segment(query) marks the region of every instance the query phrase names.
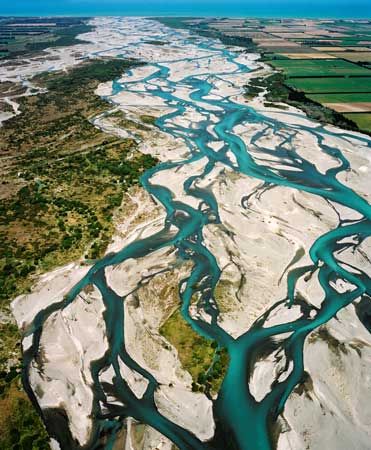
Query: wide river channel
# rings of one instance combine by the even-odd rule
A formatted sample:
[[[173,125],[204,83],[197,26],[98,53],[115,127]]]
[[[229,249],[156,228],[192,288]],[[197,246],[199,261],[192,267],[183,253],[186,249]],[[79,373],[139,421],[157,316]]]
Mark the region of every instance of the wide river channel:
[[[33,344],[25,354],[26,366],[38,352],[43,325],[52,313],[69,305],[86,286],[94,284],[102,294],[106,308],[102,318],[106,326],[109,348],[104,357],[94,362],[91,367],[94,384],[94,429],[89,449],[112,449],[125,417],[131,417],[156,429],[171,440],[180,449],[217,449],[270,450],[272,446],[270,426],[282,411],[290,394],[304,377],[303,346],[308,334],[335,316],[337,312],[366,293],[371,294],[370,279],[360,270],[351,270],[338,262],[335,253],[350,244],[345,239],[352,236],[358,244],[371,234],[371,207],[365,199],[339,181],[338,174],[351,168],[339,149],[324,142],[326,136],[336,135],[346,141],[352,137],[349,133],[320,126],[311,128],[301,124],[291,125],[258,112],[248,105],[218,91],[218,96],[211,95],[216,80],[223,80],[226,75],[222,65],[209,64],[207,72],[188,75],[186,69],[181,80],[171,80],[169,65],[153,61],[151,75],[131,81],[129,76],[113,83],[113,96],[126,90],[151,96],[171,107],[155,121],[159,129],[184,142],[189,150],[188,157],[182,160],[163,162],[143,174],[140,184],[167,211],[163,229],[150,237],[134,241],[114,254],[110,253],[97,262],[61,302],[53,304],[38,314],[33,323]],[[218,323],[219,310],[214,298],[214,290],[222,273],[216,258],[206,246],[203,237],[204,226],[220,223],[217,200],[210,190],[197,188],[197,183],[212,172],[217,163],[241,175],[261,180],[267,189],[277,185],[307,192],[344,206],[357,213],[358,220],[340,220],[337,228],[323,235],[314,242],[310,250],[311,265],[291,270],[288,275],[286,305],[295,304],[295,286],[299,278],[317,272],[325,297],[315,314],[304,314],[297,320],[264,327],[266,313],[238,338],[231,337]],[[179,287],[182,317],[196,332],[227,350],[230,362],[218,396],[212,403],[217,432],[211,441],[203,442],[192,433],[163,416],[156,407],[155,394],[158,384],[154,376],[136,362],[128,353],[125,346],[124,319],[124,298],[117,295],[106,282],[105,268],[119,264],[130,258],[142,258],[163,247],[176,249],[180,258],[193,264],[190,276],[182,281]],[[248,381],[259,351],[264,352],[272,338],[280,342],[291,370],[285,380],[276,380],[268,394],[259,403],[250,392]],[[156,39],[184,46],[199,46],[201,67],[208,60],[223,59],[228,67],[228,76],[248,74],[252,69],[241,61],[238,49],[224,47],[217,41],[196,37],[163,27]],[[183,185],[184,193],[196,198],[201,207],[196,208],[176,199],[168,187],[150,181],[159,172],[186,166],[207,157],[202,173],[186,177]],[[247,145],[235,131],[238,124],[247,127],[262,123],[275,134],[287,135],[285,145],[279,145],[273,150],[260,145],[260,158],[253,157]],[[315,162],[306,159],[292,148],[287,149],[294,137],[303,130],[314,136],[323,152],[337,159],[338,164],[324,173],[317,170]],[[122,403],[107,414],[100,410],[100,402],[106,396],[98,375],[109,366],[115,371],[114,384],[115,396]],[[120,373],[119,360],[149,381],[143,398],[136,397]],[[193,126],[183,126],[179,120],[190,109],[203,117]],[[208,321],[190,314],[190,305],[194,298],[198,298],[198,306],[210,317]],[[56,431],[63,449],[74,447],[66,433]],[[353,287],[340,292],[334,287],[339,278]],[[282,160],[282,165],[271,167],[269,162],[271,155]],[[194,63],[197,58],[191,56],[171,63]],[[192,93],[186,98],[176,96],[180,88]],[[370,147],[367,136],[358,135],[359,142]],[[30,395],[34,398],[25,370],[25,382]],[[260,131],[251,139],[258,142]],[[216,150],[215,141],[224,144]],[[145,40],[138,37],[138,47]],[[54,426],[63,428],[62,421]],[[125,46],[121,54],[125,58]]]

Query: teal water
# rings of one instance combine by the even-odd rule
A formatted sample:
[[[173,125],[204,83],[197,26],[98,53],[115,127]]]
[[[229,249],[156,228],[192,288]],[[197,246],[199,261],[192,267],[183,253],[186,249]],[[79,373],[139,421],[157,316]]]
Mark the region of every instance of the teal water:
[[[371,18],[371,3],[367,0],[330,0],[326,1],[316,0],[264,0],[260,1],[256,0],[247,1],[243,0],[171,0],[110,0],[106,1],[90,0],[69,0],[62,2],[56,2],[52,0],[19,0],[15,2],[6,2],[2,0],[0,4],[0,15],[40,16],[57,15],[68,15],[91,16],[105,15],[132,16],[194,16],[263,17],[330,18]]]
[[[269,428],[283,409],[290,394],[303,378],[303,348],[305,339],[309,333],[335,316],[337,312],[366,293],[371,294],[371,281],[364,272],[340,264],[334,253],[342,248],[353,247],[354,243],[344,243],[344,238],[354,236],[358,244],[371,234],[371,206],[355,192],[338,181],[337,174],[350,169],[350,164],[338,149],[324,143],[324,136],[337,134],[322,127],[292,126],[266,116],[245,105],[235,103],[229,96],[219,99],[206,99],[213,85],[206,76],[187,76],[179,82],[169,80],[169,70],[165,65],[153,63],[156,72],[140,81],[114,84],[115,94],[128,88],[141,93],[143,81],[150,90],[151,95],[162,99],[175,110],[157,119],[156,124],[161,130],[183,140],[190,150],[190,156],[183,161],[163,163],[142,174],[141,185],[165,208],[166,216],[162,230],[152,236],[133,242],[118,252],[107,255],[96,263],[87,274],[62,301],[38,313],[28,334],[33,333],[33,344],[24,356],[25,362],[24,382],[31,399],[38,405],[28,380],[28,366],[38,352],[43,325],[52,313],[69,305],[84,287],[93,283],[102,294],[106,309],[102,319],[106,325],[109,351],[91,367],[94,384],[94,434],[86,449],[112,449],[117,434],[125,417],[132,417],[155,428],[170,439],[181,449],[213,449],[270,450],[272,446]],[[326,298],[318,309],[302,308],[302,316],[294,321],[273,326],[264,326],[269,310],[236,340],[218,325],[219,310],[213,294],[221,273],[215,258],[203,242],[203,228],[209,223],[220,223],[217,201],[211,192],[197,188],[197,182],[207,176],[218,162],[240,174],[262,180],[266,186],[283,186],[317,195],[329,201],[343,205],[360,214],[362,218],[354,221],[340,221],[338,227],[320,237],[310,248],[311,265],[289,272],[286,299],[280,302],[290,306],[301,302],[294,297],[297,280],[309,274],[317,273]],[[181,281],[179,288],[182,315],[195,331],[229,352],[230,364],[213,408],[216,425],[215,438],[209,442],[201,442],[195,435],[166,418],[157,410],[154,398],[158,383],[150,373],[130,357],[125,346],[124,323],[124,298],[120,297],[107,285],[104,269],[129,259],[144,257],[161,248],[175,248],[180,258],[193,263],[193,268],[189,277]],[[322,150],[336,158],[340,164],[322,174],[311,161],[306,160],[293,149],[288,152],[282,145],[273,150],[259,145],[259,132],[252,138],[262,157],[258,160],[249,153],[249,149],[233,129],[238,125],[265,124],[277,133],[284,130],[289,132],[288,142],[292,141],[297,132],[304,129],[315,137]],[[267,395],[258,403],[251,393],[248,382],[256,360],[274,338],[294,368],[284,381],[276,381]],[[202,208],[196,208],[175,199],[169,188],[151,183],[152,176],[164,170],[184,166],[206,156],[208,162],[201,175],[189,177],[184,183],[184,192],[202,200]],[[214,128],[216,137],[207,130],[211,120],[200,122],[197,128],[189,129],[175,123],[174,119],[183,115],[188,106],[208,117],[208,105],[216,106],[220,109],[212,112],[219,119]],[[148,386],[142,399],[137,398],[121,375],[119,367],[120,360],[147,379]],[[249,67],[236,62],[238,53],[220,46],[211,40],[199,39],[199,48],[221,56],[234,65],[236,73],[248,73]],[[68,424],[49,420],[47,424],[50,433],[58,439],[63,450],[79,448],[68,433]],[[110,366],[115,370],[113,385],[109,387],[124,406],[108,404],[107,387],[100,380],[100,372]],[[198,300],[197,308],[205,310],[211,318],[210,323],[189,315],[189,306],[196,293]],[[284,159],[286,168],[276,169],[263,161],[273,154]],[[353,285],[353,290],[340,293],[335,290],[333,281],[343,279]],[[192,91],[189,101],[176,97],[178,85],[189,87]],[[225,143],[220,150],[214,151],[209,144],[217,140]],[[364,144],[371,147],[368,137],[359,137]],[[247,208],[249,191],[241,202]],[[169,31],[167,37],[169,41],[177,32]],[[158,87],[159,80],[163,82],[167,89]],[[234,160],[229,159],[228,152],[233,152]],[[346,140],[347,132],[339,133]],[[212,74],[222,78],[224,73]]]

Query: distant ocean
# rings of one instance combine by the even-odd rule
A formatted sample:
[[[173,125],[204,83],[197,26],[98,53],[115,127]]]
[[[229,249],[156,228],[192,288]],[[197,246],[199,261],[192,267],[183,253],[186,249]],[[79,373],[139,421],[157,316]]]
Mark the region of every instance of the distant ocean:
[[[159,16],[200,16],[277,18],[275,17],[290,18],[356,18],[371,19],[371,0],[262,0],[181,0],[89,0],[19,0],[11,2],[4,0],[0,0],[0,15],[32,15],[36,16],[59,15],[97,16],[102,15]]]

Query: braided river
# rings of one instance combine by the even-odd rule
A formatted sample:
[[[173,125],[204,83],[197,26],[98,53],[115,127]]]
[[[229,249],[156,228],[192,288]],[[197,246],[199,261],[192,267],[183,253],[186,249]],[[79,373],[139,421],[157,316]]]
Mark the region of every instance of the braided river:
[[[45,324],[50,317],[72,305],[87,286],[94,286],[101,296],[104,308],[100,319],[105,326],[108,348],[90,366],[92,401],[92,426],[89,438],[84,444],[76,442],[68,428],[68,421],[56,413],[47,420],[48,429],[62,448],[115,449],[115,441],[126,419],[130,417],[155,429],[181,449],[218,449],[269,450],[273,448],[271,429],[293,391],[304,380],[304,347],[307,336],[335,317],[343,308],[371,293],[371,281],[363,268],[341,261],[340,254],[349,249],[355,251],[371,234],[371,207],[366,199],[341,178],[354,169],[340,146],[370,151],[371,140],[366,136],[307,121],[301,111],[290,109],[276,115],[273,109],[258,108],[243,99],[243,86],[257,64],[237,48],[226,47],[217,42],[141,20],[137,21],[149,31],[141,30],[136,41],[120,46],[117,38],[114,47],[116,56],[123,57],[144,45],[148,37],[168,42],[163,46],[182,48],[183,57],[147,61],[145,74],[136,69],[113,82],[111,92],[103,96],[113,105],[125,110],[125,92],[151,100],[151,105],[159,105],[155,126],[170,139],[183,145],[185,157],[169,158],[142,174],[141,185],[165,213],[161,229],[144,237],[133,240],[118,251],[112,252],[95,262],[67,294],[39,310],[26,331],[32,342],[24,353],[25,366],[24,383],[36,407],[42,404],[29,376],[39,351]],[[223,228],[228,235],[228,224],[223,222],[217,197],[204,181],[215,176],[217,167],[219,174],[258,181],[259,188],[249,189],[241,196],[239,208],[248,213],[251,197],[257,193],[267,196],[279,187],[321,198],[329,205],[348,211],[346,217],[340,216],[337,225],[314,240],[306,252],[308,259],[304,265],[295,261],[285,272],[286,295],[271,302],[244,332],[232,335],[220,319],[221,311],[214,295],[223,270],[205,237],[205,231],[211,226]],[[107,280],[107,271],[129,260],[142,260],[163,249],[170,249],[191,269],[178,285],[182,319],[188,323],[195,332],[228,352],[229,364],[218,394],[211,399],[215,430],[212,438],[204,440],[172,418],[165,415],[157,408],[156,395],[160,383],[149,369],[135,359],[126,346],[125,304],[128,295],[119,295]],[[267,393],[257,401],[248,384],[256,361],[266,353],[271,342],[284,354],[286,376],[276,377]],[[311,276],[318,279],[323,298],[316,306],[295,295],[298,283]],[[307,158],[297,141],[304,133],[315,144],[318,155],[333,161],[330,166],[321,171],[311,153]],[[136,396],[119,367],[122,362],[142,377],[147,385],[141,397]],[[179,186],[184,196],[179,199],[165,179],[181,169],[183,175],[195,164],[202,169],[184,176]],[[286,316],[272,324],[267,319],[280,307],[289,312],[299,307],[300,314],[288,320]],[[100,375],[109,368],[113,374],[109,392],[114,393],[115,402],[110,404],[106,386]],[[249,253],[249,237],[247,233],[243,250]],[[242,129],[250,136],[248,141],[239,134]],[[265,293],[257,290],[255,302]],[[142,278],[131,293],[142,286]],[[121,33],[118,19],[116,33]],[[176,75],[173,67],[180,67]]]

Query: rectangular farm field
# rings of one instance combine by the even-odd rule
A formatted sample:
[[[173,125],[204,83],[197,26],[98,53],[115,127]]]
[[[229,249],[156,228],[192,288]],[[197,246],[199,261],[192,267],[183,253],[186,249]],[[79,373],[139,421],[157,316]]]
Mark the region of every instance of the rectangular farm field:
[[[335,78],[331,77],[313,78],[307,77],[309,78],[292,78],[286,81],[286,83],[289,87],[309,93],[341,93],[345,92],[350,93],[364,92],[368,93],[371,92],[371,77],[349,78]]]
[[[338,93],[318,94],[314,94],[306,95],[311,99],[319,103],[342,103],[365,102],[371,102],[371,88],[369,93]]]
[[[339,59],[323,60],[313,59],[309,60],[305,60],[274,60],[267,62],[276,68],[283,70],[286,76],[291,77],[330,76],[371,76],[371,71],[368,69],[357,65],[350,62]]]
[[[346,52],[337,52],[336,55],[337,56],[346,60],[348,60],[352,62],[371,62],[371,51],[365,51],[357,52],[353,51],[350,51]]]

